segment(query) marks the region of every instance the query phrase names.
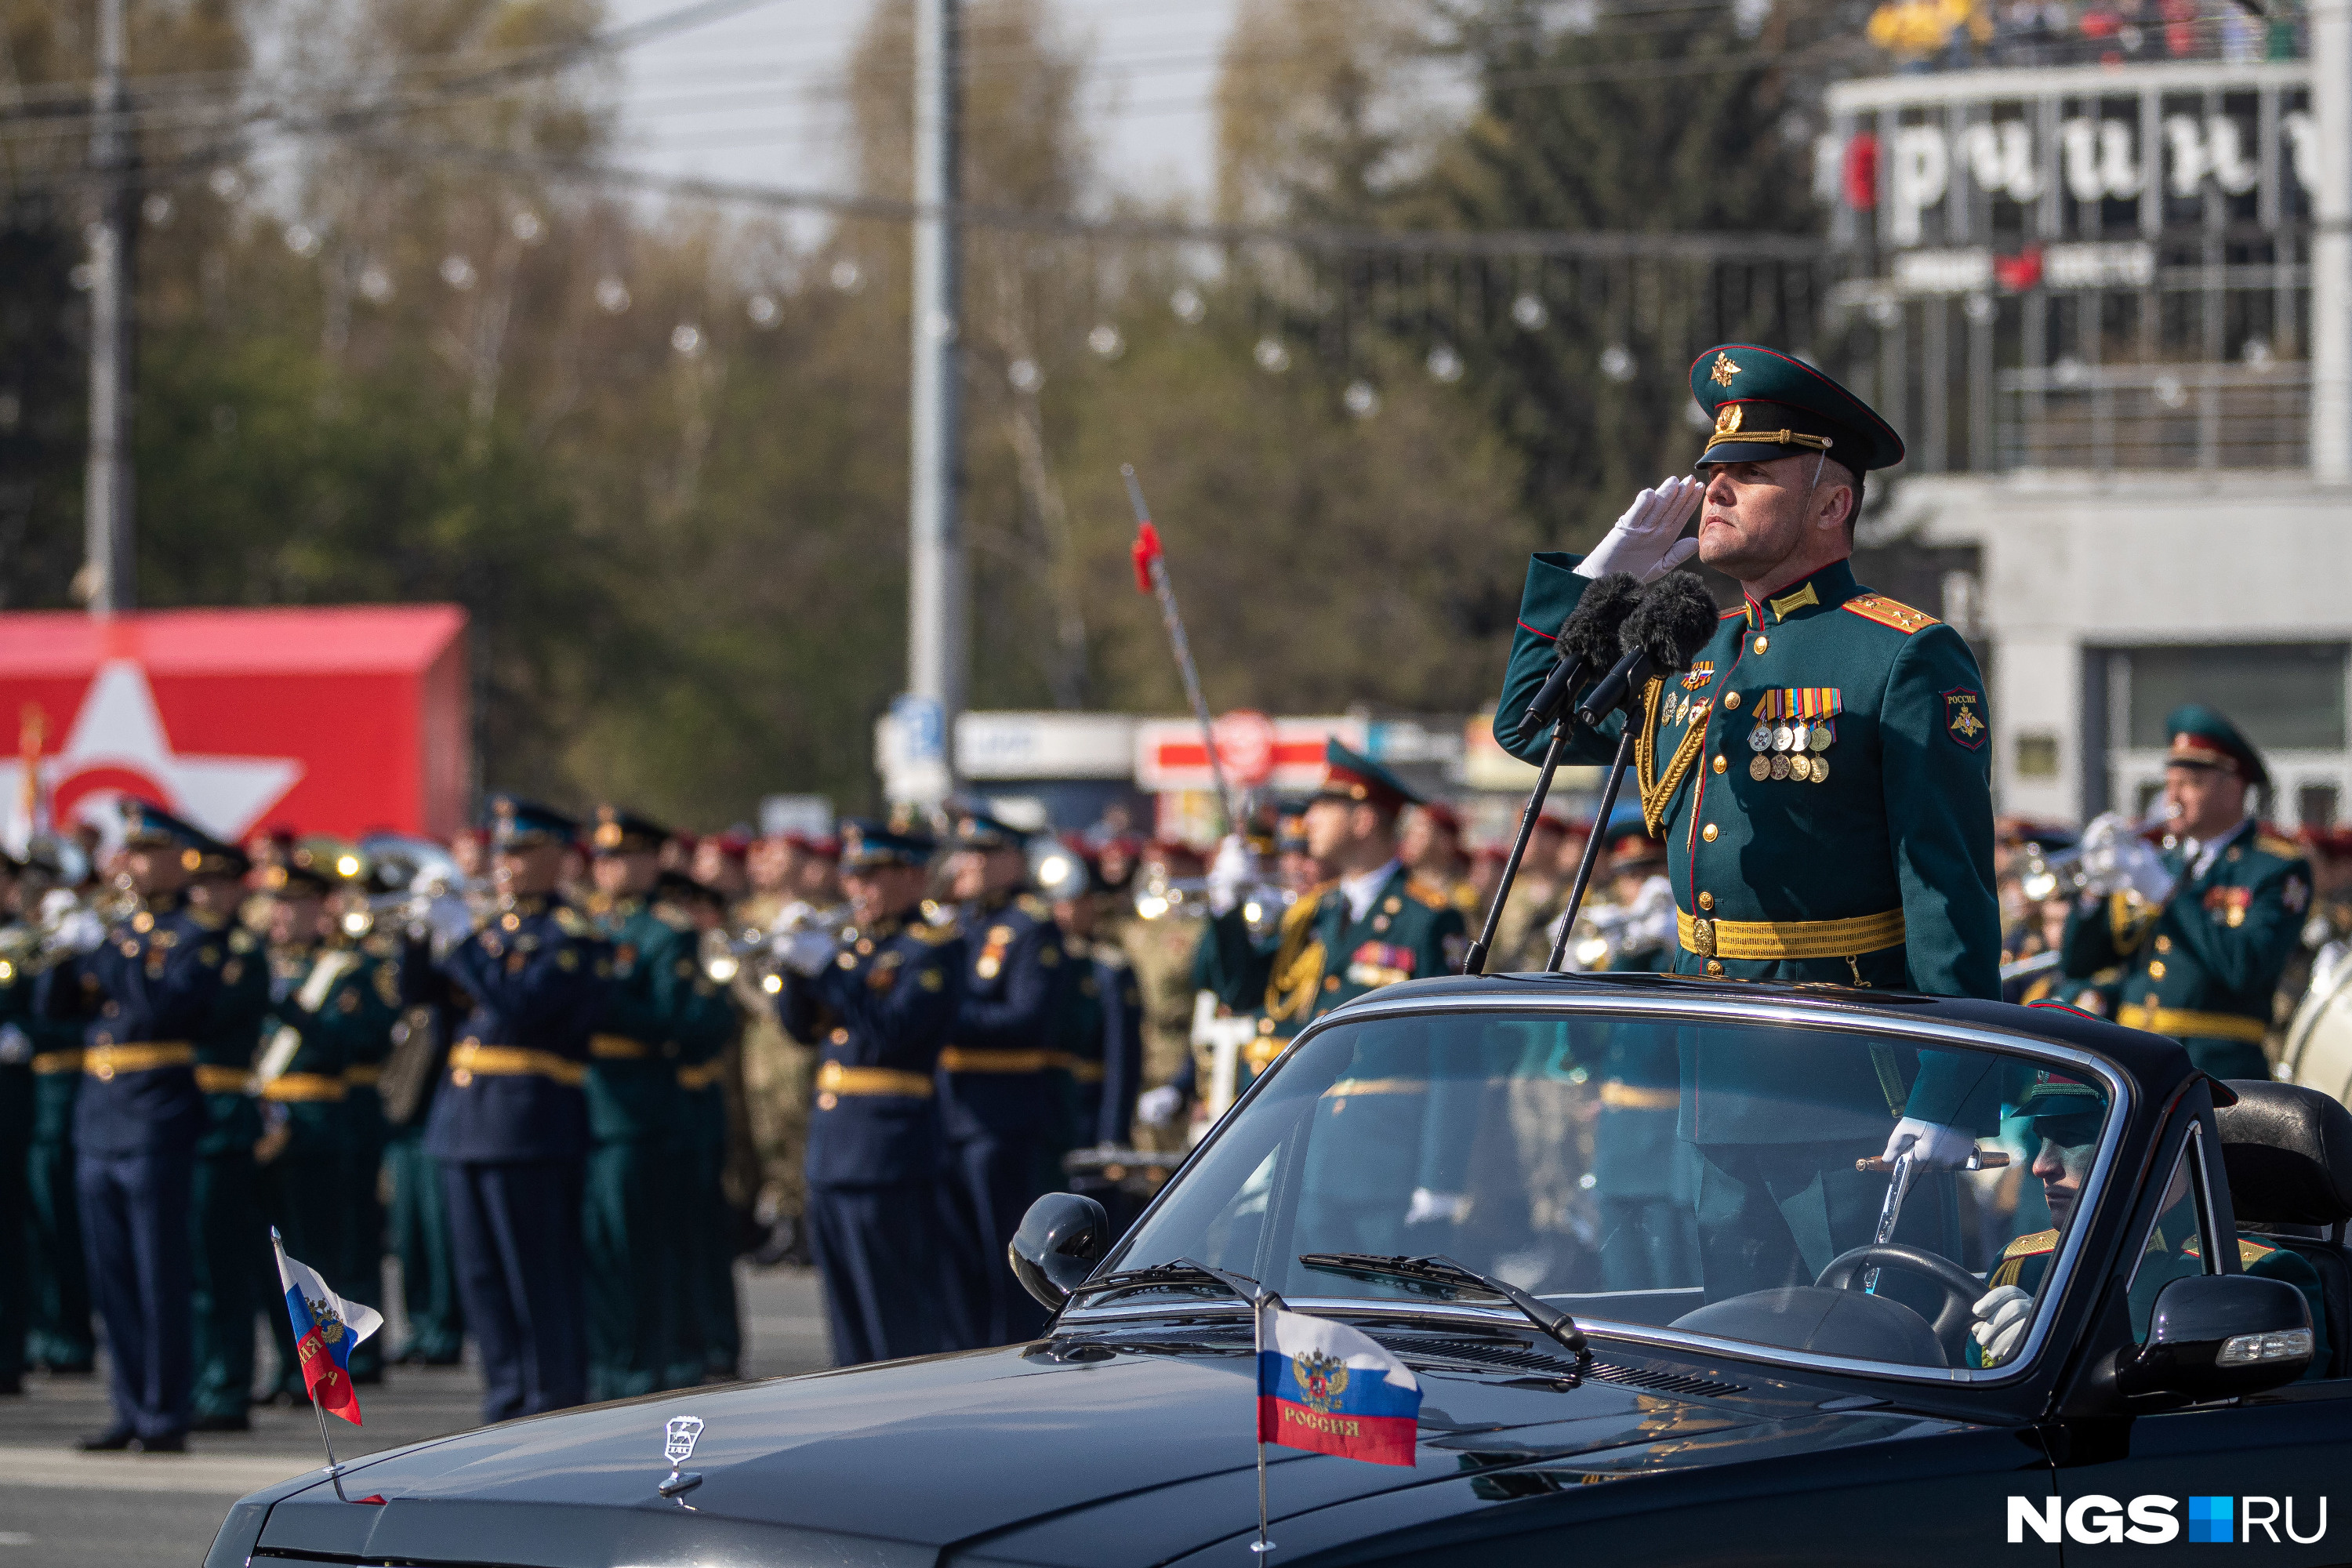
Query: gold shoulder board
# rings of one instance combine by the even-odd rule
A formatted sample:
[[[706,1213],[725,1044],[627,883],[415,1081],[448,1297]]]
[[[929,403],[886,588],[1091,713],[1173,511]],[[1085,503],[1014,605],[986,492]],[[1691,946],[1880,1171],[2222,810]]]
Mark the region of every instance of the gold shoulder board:
[[[929,945],[938,946],[961,936],[961,927],[951,921],[945,923],[934,923],[926,921],[909,925],[905,931]]]
[[[1841,607],[1857,616],[1899,631],[1907,636],[1940,623],[1936,617],[1881,595],[1863,595],[1846,601]]]
[[[2053,1228],[2020,1237],[2011,1242],[2000,1255],[2005,1259],[2023,1258],[2054,1250],[2059,1237],[2059,1232]]]
[[[1445,891],[1415,877],[1408,880],[1406,890],[1409,895],[1427,908],[1441,910],[1452,907],[1451,901]]]
[[[558,905],[554,911],[554,918],[559,928],[565,935],[574,938],[585,938],[594,934],[593,928],[587,920],[569,905]]]
[[[2283,859],[2293,860],[2304,858],[2304,848],[2293,840],[2258,831],[2254,837],[2254,847],[2258,851]]]

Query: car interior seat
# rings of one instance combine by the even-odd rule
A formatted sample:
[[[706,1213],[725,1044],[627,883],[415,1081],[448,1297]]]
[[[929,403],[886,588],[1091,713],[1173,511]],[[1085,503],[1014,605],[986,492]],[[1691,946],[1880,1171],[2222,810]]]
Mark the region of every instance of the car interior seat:
[[[2259,1080],[2231,1080],[2237,1102],[2215,1110],[2232,1206],[2241,1228],[2305,1258],[2319,1276],[2327,1310],[2331,1378],[2352,1373],[2352,1254],[2345,1247],[2347,1220],[2352,1218],[2352,1110],[2320,1090],[2290,1084]]]

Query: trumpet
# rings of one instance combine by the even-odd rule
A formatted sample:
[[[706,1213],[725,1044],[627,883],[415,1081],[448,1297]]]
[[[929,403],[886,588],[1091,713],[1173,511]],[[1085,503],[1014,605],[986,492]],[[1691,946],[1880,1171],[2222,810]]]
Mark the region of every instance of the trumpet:
[[[2059,898],[2102,895],[2116,889],[2115,879],[2107,868],[2095,868],[2085,863],[2085,854],[2092,847],[2086,840],[2053,853],[2045,853],[2038,843],[2028,843],[2020,876],[2020,891],[2028,901],[2038,903]],[[2117,836],[2117,843],[2135,839],[2160,847],[2171,847],[2170,813],[2160,809]]]
[[[772,995],[782,992],[783,983],[781,969],[784,951],[795,938],[815,932],[836,942],[854,919],[848,904],[822,909],[800,901],[787,906],[768,926],[734,930],[716,926],[701,933],[698,952],[706,973],[714,984],[729,985],[748,971],[761,990]]]
[[[1173,915],[1206,916],[1214,912],[1213,904],[1218,889],[1213,878],[1168,878],[1161,868],[1155,867],[1139,880],[1133,897],[1138,917],[1149,921]],[[1235,901],[1253,934],[1264,939],[1278,928],[1283,915],[1297,899],[1295,891],[1268,881],[1253,880],[1233,889]]]
[[[110,891],[89,899],[64,889],[55,889],[44,899],[37,918],[0,928],[0,986],[38,974],[67,958],[90,951],[103,941],[105,931],[112,920],[128,915],[128,909],[117,913],[118,901]]]

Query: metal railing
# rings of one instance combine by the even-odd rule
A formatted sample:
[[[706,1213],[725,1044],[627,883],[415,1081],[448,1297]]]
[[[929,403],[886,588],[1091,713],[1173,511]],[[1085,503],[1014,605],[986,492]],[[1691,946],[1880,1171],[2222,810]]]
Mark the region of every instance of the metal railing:
[[[2033,468],[2113,470],[2285,469],[2308,466],[2311,384],[2307,363],[2291,361],[2268,365],[2139,363],[2095,365],[2063,361],[2050,368],[2000,372],[1996,378],[1999,463],[2003,469]]]

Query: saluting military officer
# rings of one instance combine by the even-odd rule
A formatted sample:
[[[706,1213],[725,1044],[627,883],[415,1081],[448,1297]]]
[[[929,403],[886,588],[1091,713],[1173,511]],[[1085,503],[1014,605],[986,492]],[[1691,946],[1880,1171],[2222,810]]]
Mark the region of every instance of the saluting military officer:
[[[579,831],[574,820],[541,805],[503,797],[494,803],[492,860],[497,896],[478,929],[439,960],[442,971],[471,1001],[429,1113],[425,1149],[440,1165],[453,1251],[467,1324],[481,1352],[486,1422],[579,1405],[586,1394],[581,1228],[587,1121],[584,1093],[590,1043],[610,978],[611,952],[584,917],[557,896],[558,880]]]
[[[372,981],[370,957],[343,935],[327,900],[345,877],[332,855],[299,846],[259,875],[268,903],[270,1009],[262,1025],[262,1052],[257,1073],[266,1128],[258,1153],[265,1218],[278,1230],[289,1257],[319,1260],[341,1289],[355,1289],[372,1305],[381,1289],[351,1278],[355,1228],[363,1217],[354,1203],[349,1160],[354,1139],[348,1074],[355,1057],[386,1036],[397,1015],[396,997],[384,998]],[[269,1314],[278,1366],[270,1384],[274,1395],[299,1403],[309,1398],[299,1360],[284,1313]]]
[[[1060,933],[1044,900],[1027,890],[1026,834],[983,813],[961,818],[948,868],[968,961],[954,1032],[939,1062],[940,1125],[945,1143],[940,1187],[949,1347],[968,1348],[1017,1342],[1042,1330],[1046,1314],[1014,1279],[1006,1262],[1006,1247],[1032,1201],[1060,1184],[1051,1148],[1060,1119],[1051,1072],[1060,993],[1069,978]]]
[[[694,947],[675,910],[657,911],[651,900],[669,828],[608,804],[600,807],[591,843],[596,926],[613,948],[612,976],[593,1036],[586,1088],[590,1136],[583,1229],[585,1249],[590,1398],[597,1401],[639,1395],[667,1386],[678,1330],[681,1252],[676,1236],[685,1188],[679,1178],[678,1043],[675,1028],[682,969],[698,974]]]
[[[2154,885],[2128,886],[2084,902],[2069,916],[2062,952],[2064,973],[2078,977],[2122,964],[2115,1016],[2119,1024],[2179,1038],[2198,1067],[2220,1079],[2266,1079],[2272,1075],[2263,1045],[2280,973],[2294,949],[2313,890],[2310,867],[2296,844],[2265,832],[2247,811],[2249,789],[2267,786],[2270,778],[2257,750],[2226,717],[2209,707],[2193,703],[2173,710],[2166,723],[2171,737],[2165,776],[2166,837]],[[2086,832],[2086,845],[2100,837],[2096,822]],[[2118,830],[2110,817],[2105,837],[2113,840]]]
[[[1649,682],[1637,707],[1633,786],[1648,823],[1665,839],[1677,912],[1676,973],[1998,997],[1999,925],[1984,687],[1967,643],[1936,618],[1862,587],[1847,563],[1866,473],[1901,460],[1901,438],[1857,396],[1799,359],[1754,344],[1728,343],[1704,353],[1691,369],[1692,394],[1713,423],[1695,480],[1670,479],[1643,492],[1590,556],[1540,553],[1531,561],[1496,723],[1496,739],[1526,759],[1540,758],[1545,737],[1520,745],[1515,721],[1554,664],[1553,636],[1591,580],[1616,571],[1651,581],[1693,555],[1739,582],[1743,597],[1684,676]],[[1680,1136],[1701,1146],[1698,1222],[1709,1299],[1814,1275],[1839,1251],[1870,1239],[1885,1184],[1854,1173],[1853,1159],[1891,1122],[1886,1149],[1945,1168],[1966,1161],[1972,1137],[1909,1110],[1906,1086],[1863,1080],[1807,1088],[1846,1097],[1853,1138],[1833,1147],[1790,1143],[1788,1124],[1749,1084],[1710,1081],[1703,1072],[1685,1086]],[[1568,750],[1579,762],[1610,762],[1622,726],[1574,735]],[[1697,538],[1676,542],[1694,511],[1700,512]]]
[[[112,1424],[78,1445],[87,1450],[184,1451],[190,1421],[195,1333],[208,1331],[226,1358],[230,1326],[243,1333],[242,1384],[222,1391],[243,1419],[251,1375],[254,1252],[259,1220],[253,1201],[250,1142],[258,1124],[246,1089],[257,1015],[244,1006],[248,985],[266,1003],[266,976],[245,933],[229,930],[244,854],[152,805],[125,802],[126,870],[142,906],[74,965],[82,994],[92,1005],[75,1110],[76,1176],[89,1283],[105,1331],[111,1368]],[[199,1144],[245,1139],[244,1144],[199,1160]],[[231,1062],[221,1050],[225,1034],[243,1041],[244,1058]],[[235,1079],[210,1093],[199,1068]]]
[[[859,821],[845,827],[840,873],[855,921],[835,941],[814,929],[799,932],[783,956],[785,980],[778,1008],[786,1030],[821,1052],[807,1152],[808,1213],[813,1250],[823,1278],[832,1348],[840,1366],[931,1352],[944,1347],[939,1297],[937,1065],[956,1022],[965,964],[964,941],[954,926],[926,921],[919,912],[934,842],[926,836]]]

